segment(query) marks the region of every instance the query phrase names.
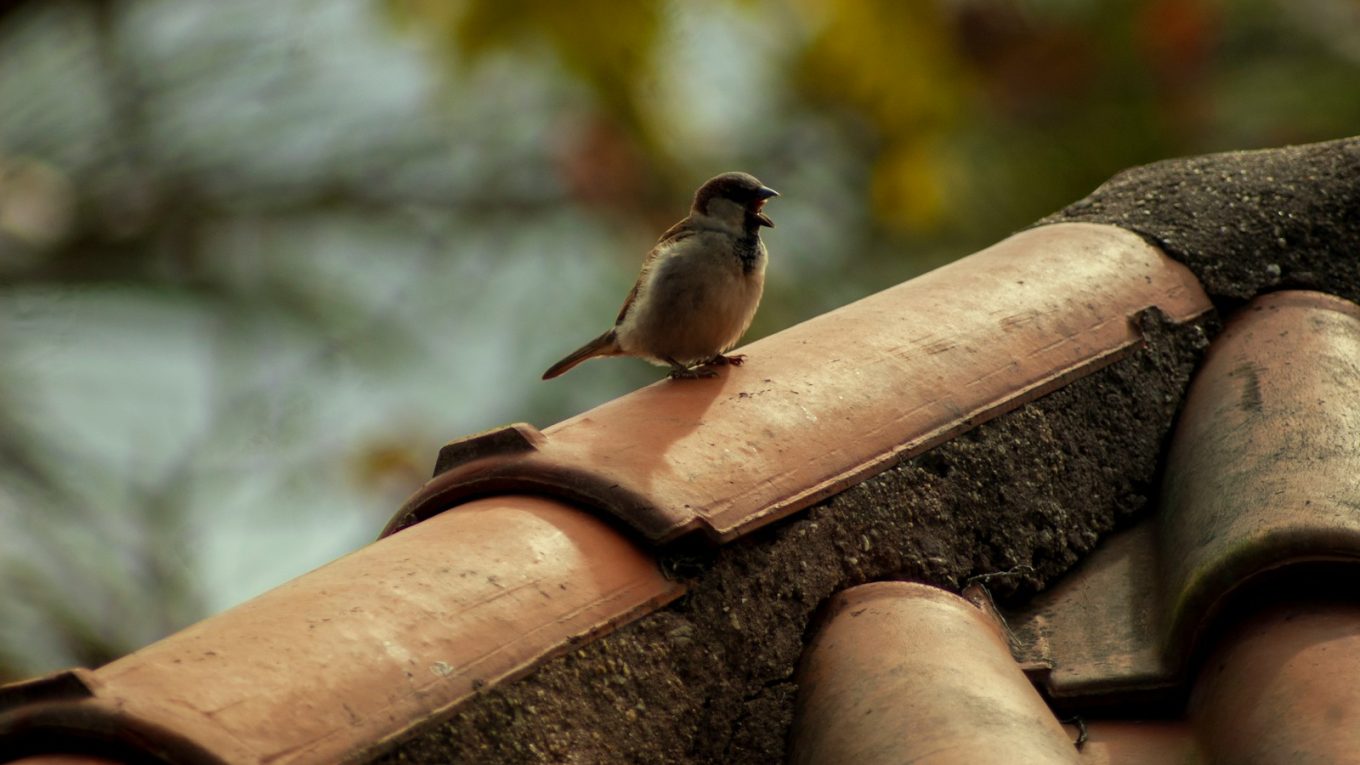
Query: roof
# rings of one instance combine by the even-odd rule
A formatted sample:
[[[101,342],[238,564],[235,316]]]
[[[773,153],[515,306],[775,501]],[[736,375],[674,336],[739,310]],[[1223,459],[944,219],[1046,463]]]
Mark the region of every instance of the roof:
[[[833,599],[802,664],[792,749],[794,762],[1111,762],[1346,762],[1360,751],[1360,699],[1355,668],[1360,657],[1360,609],[1353,597],[1356,572],[1325,564],[1360,562],[1360,514],[1356,514],[1360,455],[1360,306],[1319,293],[1290,291],[1264,295],[1236,314],[1210,350],[1192,385],[1172,441],[1157,513],[1109,540],[1056,587],[1003,616],[994,610],[984,588],[974,584],[961,597],[921,584],[886,582],[853,587]],[[1059,719],[1081,719],[1078,731],[1064,731]]]
[[[754,343],[742,350],[760,369],[679,387],[664,381],[553,426],[542,434],[523,424],[452,443],[441,452],[436,476],[389,524],[389,534],[461,497],[491,490],[527,490],[558,495],[604,509],[656,544],[695,531],[722,543],[777,520],[1129,354],[1143,339],[1127,317],[1154,306],[1173,322],[1184,323],[1207,312],[1211,305],[1190,272],[1124,229],[1086,224],[1062,224],[1028,230],[974,255]],[[731,473],[736,466],[763,481],[735,481]]]
[[[1081,222],[1038,227],[937,271],[748,346],[749,363],[700,383],[659,383],[548,429],[516,426],[452,443],[439,458],[438,474],[401,509],[381,541],[98,670],[75,670],[0,690],[0,741],[18,751],[150,756],[166,762],[491,762],[582,761],[769,762],[787,751],[817,762],[893,728],[873,725],[860,735],[808,678],[822,662],[880,661],[918,667],[890,677],[872,668],[848,688],[940,741],[1019,752],[1006,730],[1016,730],[1042,759],[1128,762],[1136,751],[1185,751],[1192,739],[1229,762],[1235,743],[1215,740],[1214,719],[1237,724],[1278,707],[1238,703],[1251,698],[1320,704],[1320,721],[1360,708],[1330,694],[1330,664],[1278,662],[1280,672],[1227,671],[1319,646],[1347,657],[1350,611],[1325,598],[1294,611],[1234,608],[1255,585],[1312,589],[1355,551],[1344,508],[1355,508],[1352,456],[1328,429],[1356,411],[1345,361],[1355,307],[1333,297],[1299,291],[1242,300],[1307,268],[1313,283],[1340,297],[1360,298],[1354,243],[1360,242],[1355,163],[1360,139],[1285,150],[1198,158],[1128,173],[1061,215]],[[949,706],[983,686],[1002,711],[1034,724],[950,726],[912,716],[925,696]],[[1250,224],[1274,217],[1302,254],[1234,232],[1221,189],[1252,197]],[[1072,749],[1044,699],[1087,723],[1088,746]],[[1129,216],[1161,204],[1168,220],[1138,220],[1146,239],[1098,218]],[[927,659],[975,679],[932,684]],[[1085,640],[1094,614],[1126,628]],[[848,625],[858,601],[873,602],[877,617]],[[1297,476],[1291,484],[1251,484],[1251,476]],[[974,648],[950,658],[946,632]],[[1259,445],[1255,464],[1231,450],[1246,442]],[[1286,436],[1317,450],[1267,448]],[[1222,534],[1194,514],[1207,502]],[[1329,516],[1308,505],[1325,497],[1339,510]],[[1127,598],[1105,586],[1120,571]],[[1156,714],[1158,727],[1120,722]],[[972,583],[972,602],[948,594]],[[943,622],[903,616],[924,609]],[[1126,527],[1090,556],[1101,537]]]

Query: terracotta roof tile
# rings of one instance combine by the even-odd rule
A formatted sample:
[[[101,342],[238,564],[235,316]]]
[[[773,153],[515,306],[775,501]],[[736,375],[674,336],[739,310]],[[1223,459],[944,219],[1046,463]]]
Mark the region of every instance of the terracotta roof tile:
[[[1161,506],[1155,522],[1117,536],[1053,591],[1037,598],[1010,622],[1022,643],[1021,658],[1036,668],[1052,666],[1045,679],[1049,694],[1062,698],[1121,696],[1178,686],[1187,661],[1216,613],[1233,592],[1261,577],[1300,563],[1341,559],[1360,561],[1360,493],[1356,481],[1360,469],[1360,306],[1320,293],[1288,291],[1262,296],[1236,315],[1213,345],[1191,386],[1168,457]]]
[[[751,362],[712,380],[657,383],[540,432],[523,424],[447,446],[439,461],[440,473],[407,503],[388,526],[389,533],[480,492],[524,490],[554,494],[609,512],[658,543],[695,529],[724,541],[791,513],[1117,359],[1142,340],[1131,316],[1154,306],[1179,323],[1203,314],[1212,307],[1190,272],[1126,230],[1088,224],[1061,224],[1028,230],[983,251],[743,348]],[[760,481],[734,480],[733,465]]]
[[[864,585],[843,592],[830,602],[827,619],[808,649],[798,679],[800,695],[794,724],[791,762],[804,765],[851,763],[862,765],[977,763],[1076,763],[1080,760],[1071,740],[1014,661],[1001,628],[991,617],[965,599],[926,585],[893,582]]]
[[[25,757],[21,760],[13,760],[10,765],[125,765],[123,760],[108,760],[102,757],[88,757],[82,754],[40,754],[35,757]]]
[[[688,586],[665,579],[655,559],[587,510],[608,512],[650,541],[668,541],[693,530],[725,542],[826,497],[1024,403],[1015,423],[1055,421],[1022,417],[1090,381],[1152,380],[1156,403],[1122,390],[1101,398],[1164,423],[1141,433],[1143,468],[1104,464],[1111,481],[1145,481],[1193,358],[1201,326],[1173,327],[1211,308],[1191,273],[1125,230],[1084,224],[1036,228],[948,267],[751,345],[751,363],[708,382],[658,384],[547,429],[515,426],[456,442],[442,451],[436,476],[394,519],[384,540],[92,673],[78,670],[0,690],[0,742],[59,754],[53,735],[78,733],[111,746],[82,753],[176,750],[175,761],[287,763],[366,759],[427,723],[495,697],[514,707],[514,686],[479,694],[682,594]],[[1357,609],[1336,597],[1273,606],[1230,624],[1226,602],[1306,562],[1354,560],[1355,448],[1357,309],[1325,295],[1285,293],[1261,299],[1234,319],[1197,376],[1170,456],[1160,525],[1145,524],[1115,537],[1071,577],[1012,617],[1008,634],[989,609],[925,585],[881,582],[837,595],[804,660],[793,742],[802,761],[1162,762],[1174,757],[1229,762],[1290,750],[1335,759],[1354,749]],[[992,546],[1003,561],[1015,548],[947,515],[960,508],[943,504],[913,518],[932,524],[909,562],[894,547],[869,569],[858,563],[891,543],[868,534],[827,542],[841,568],[764,594],[723,578],[690,581],[691,604],[658,613],[638,648],[739,670],[756,635],[740,619],[764,614],[791,631],[751,677],[722,677],[767,719],[779,720],[807,616],[833,587],[907,570],[939,572],[941,582],[971,570],[951,545]],[[1141,488],[1126,486],[1106,499],[1114,508],[1070,529],[1071,507],[1038,508],[1022,518],[1034,533],[1082,537],[1048,548],[1032,543],[1019,555],[1083,552]],[[1089,740],[1079,753],[1039,691],[1062,708],[1092,716],[1142,706],[1185,721],[1084,720]],[[664,702],[640,712],[627,693],[644,681],[625,678],[610,689],[647,732],[672,724]],[[744,552],[781,537],[782,528],[713,553],[741,577]],[[914,461],[906,476],[947,485],[952,465],[927,460],[952,444]],[[1078,459],[1090,441],[1054,439],[1053,460]],[[997,475],[954,479],[967,502],[988,496],[974,484]],[[678,665],[662,675],[672,692],[700,668]],[[732,726],[726,752],[763,739]],[[1002,421],[974,431],[980,445],[1005,433]],[[675,723],[707,735],[708,711]],[[772,599],[740,614],[727,608],[750,597]],[[817,533],[818,521],[789,521],[799,533]],[[902,498],[867,494],[895,513]],[[532,708],[513,707],[529,726],[539,722]],[[537,749],[523,757],[550,759],[564,750]],[[1131,364],[1148,377],[1110,376]],[[1123,420],[1107,417],[1092,429],[1104,433]],[[839,496],[818,518],[846,510]],[[518,490],[557,497],[494,496]]]
[[[1211,349],[1189,392],[1168,458],[1162,503],[1155,517],[1110,542],[1066,581],[1010,620],[1014,633],[963,599],[921,584],[869,584],[837,595],[805,656],[794,735],[794,761],[803,763],[876,762],[1043,762],[1128,763],[1351,762],[1360,750],[1360,606],[1353,601],[1354,574],[1307,564],[1360,559],[1360,306],[1319,293],[1283,292],[1261,297],[1238,313]],[[1011,658],[1006,635],[1028,671],[1065,710],[1098,715],[1121,709],[1181,711],[1185,721],[1100,720],[1068,727],[1082,747],[1056,734],[1058,723]]]
[[[92,672],[65,679],[59,693],[25,694],[18,714],[0,718],[0,738],[19,747],[37,717],[48,721],[47,731],[64,724],[68,734],[104,738],[109,726],[145,725],[153,742],[168,730],[189,738],[209,754],[196,762],[334,762],[368,748],[421,719],[437,714],[487,686],[521,673],[543,658],[681,594],[683,586],[665,579],[654,561],[597,518],[544,499],[508,496],[474,502],[354,553],[257,598]],[[8,697],[20,696],[22,689],[8,688]]]
[[[1295,588],[1283,602],[1268,607],[1227,633],[1200,669],[1189,706],[1189,717],[1202,745],[1204,760],[1211,763],[1349,763],[1360,761],[1360,605],[1356,604],[1353,588],[1339,601],[1316,600]]]
[[[22,715],[63,718],[67,727],[144,726],[152,739],[181,733],[202,749],[203,762],[315,762],[355,756],[416,723],[440,716],[480,690],[523,672],[544,658],[678,596],[684,587],[663,579],[655,562],[598,520],[550,501],[511,496],[474,500],[478,494],[530,489],[611,511],[654,540],[665,540],[693,528],[723,539],[765,524],[1129,354],[1144,340],[1134,316],[1151,307],[1182,321],[1209,311],[1209,303],[1188,272],[1127,231],[1084,224],[1035,229],[938,271],[755,344],[746,350],[754,362],[710,382],[658,384],[539,433],[525,426],[486,433],[445,448],[440,473],[395,519],[384,540],[89,675],[86,697],[30,704],[0,721],[0,735],[19,736]],[[733,480],[734,459],[761,481]]]
[[[1075,742],[1084,728],[1087,737],[1080,749],[1080,762],[1084,765],[1175,765],[1204,762],[1199,753],[1192,728],[1186,722],[1170,720],[1091,720],[1079,725],[1067,722],[1064,727]]]
[[[1360,750],[1360,607],[1351,598],[1291,597],[1254,610],[1245,621],[1232,624],[1207,653],[1190,685],[1193,689],[1184,720],[1096,719],[1062,726],[1011,658],[1002,625],[984,609],[934,587],[907,583],[878,583],[847,590],[832,600],[827,617],[809,647],[799,676],[800,696],[793,726],[793,762],[814,765],[825,763],[1048,763],[1079,762],[1094,765],[1162,765],[1166,763],[1349,763]]]

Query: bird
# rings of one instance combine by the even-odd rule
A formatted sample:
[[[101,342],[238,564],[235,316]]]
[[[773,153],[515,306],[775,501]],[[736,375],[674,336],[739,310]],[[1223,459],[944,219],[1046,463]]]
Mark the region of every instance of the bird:
[[[631,355],[668,368],[671,379],[714,378],[717,366],[743,364],[743,354],[725,355],[749,328],[761,299],[768,256],[759,229],[775,225],[763,210],[765,203],[780,194],[746,172],[725,172],[704,182],[696,191],[688,216],[667,229],[644,259],[641,270],[612,327],[550,367],[541,378],[554,379],[590,358]]]

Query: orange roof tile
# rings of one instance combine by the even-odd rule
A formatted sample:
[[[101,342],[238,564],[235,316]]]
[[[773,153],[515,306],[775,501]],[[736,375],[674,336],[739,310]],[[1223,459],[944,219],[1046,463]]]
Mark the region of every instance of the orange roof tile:
[[[900,581],[862,585],[835,596],[827,608],[827,619],[808,648],[798,677],[799,700],[792,730],[792,762],[801,765],[852,763],[856,765],[1014,763],[1077,763],[1080,758],[1069,737],[1012,658],[1001,626],[983,611],[962,598],[930,586]]]
[[[1031,230],[948,267],[749,346],[750,364],[710,381],[658,384],[547,429],[514,426],[453,443],[442,451],[436,477],[400,511],[378,543],[94,672],[76,671],[0,689],[0,744],[56,754],[76,751],[59,736],[82,735],[81,755],[171,751],[183,762],[324,762],[368,759],[434,721],[494,699],[534,725],[537,713],[506,690],[479,693],[679,596],[688,586],[663,578],[656,560],[589,511],[605,511],[656,543],[695,531],[725,542],[794,512],[1079,378],[1125,383],[1124,364],[1152,373],[1160,399],[1143,407],[1142,391],[1108,391],[1104,400],[1138,403],[1091,428],[1114,433],[1131,411],[1168,423],[1192,354],[1181,349],[1146,352],[1168,328],[1149,307],[1181,323],[1210,311],[1208,299],[1191,273],[1125,229],[1074,223]],[[1259,613],[1243,629],[1225,628],[1225,604],[1244,584],[1302,561],[1352,559],[1355,535],[1342,508],[1353,499],[1336,481],[1356,474],[1343,438],[1356,429],[1332,408],[1351,400],[1355,307],[1324,296],[1286,293],[1262,300],[1234,320],[1197,377],[1170,459],[1161,529],[1145,524],[1115,538],[1072,577],[1012,617],[1014,662],[993,611],[920,584],[875,584],[839,595],[805,659],[794,746],[805,762],[898,759],[906,752],[924,762],[1024,761],[1148,762],[1171,756],[1227,761],[1295,748],[1335,759],[1354,745],[1350,734],[1327,736],[1306,724],[1242,739],[1226,733],[1245,719],[1257,731],[1300,707],[1316,721],[1350,725],[1356,659],[1357,609],[1335,599]],[[642,620],[658,642],[636,644],[734,673],[714,680],[697,719],[672,720],[664,702],[640,712],[628,695],[644,680],[625,676],[607,687],[647,732],[685,726],[694,752],[745,752],[762,738],[748,729],[709,730],[710,707],[734,702],[764,723],[779,718],[799,633],[820,597],[852,580],[911,569],[947,580],[1017,548],[949,515],[960,508],[942,505],[912,515],[922,539],[909,561],[871,535],[827,541],[839,567],[758,593],[743,584],[744,556],[766,544],[795,545],[819,523],[808,519],[716,552],[731,571],[691,582],[686,604]],[[1189,718],[1152,725],[1092,719],[1079,752],[1022,671],[1058,704],[1081,709],[1159,691],[1162,712],[1190,695]],[[1018,554],[1051,573],[1068,563],[1038,558],[1083,551],[1123,505],[1067,527],[1072,508],[1000,508],[1035,537],[1076,535],[1055,545],[1035,541]],[[1106,499],[1112,506],[1135,499],[1151,467],[1160,425],[1143,434],[1148,450],[1124,450],[1143,466],[1101,465],[1109,482],[1129,482]],[[1190,259],[1222,296],[1273,271],[1254,261],[1226,280],[1209,255],[1212,237],[1196,239]],[[957,485],[961,497],[980,502],[983,476],[958,476],[923,454],[910,476]],[[1089,441],[1053,437],[1051,460],[1079,460]],[[790,635],[761,635],[740,620],[763,610]],[[1117,180],[1095,197],[1117,210],[1133,186]],[[1314,241],[1304,257],[1287,262],[1292,280],[1319,263]],[[662,675],[678,697],[688,667]],[[976,439],[991,446],[1009,430],[987,426]],[[764,638],[790,650],[765,654],[751,643]],[[823,521],[848,511],[839,501],[821,509]],[[568,742],[620,731],[569,731]],[[1187,242],[1162,231],[1153,237],[1174,248]],[[1091,214],[1093,203],[1064,212],[1072,219]],[[1214,197],[1187,189],[1192,207]],[[529,749],[541,761],[562,749]],[[557,497],[493,496],[520,491]],[[747,598],[768,599],[738,614]]]
[[[92,672],[61,680],[65,688],[19,708],[30,719],[47,720],[46,728],[105,742],[115,752],[109,728],[144,726],[152,743],[167,740],[169,731],[192,740],[205,753],[194,762],[273,763],[335,762],[370,748],[418,721],[436,715],[487,686],[523,672],[542,659],[680,595],[683,586],[665,579],[654,561],[598,519],[542,498],[507,496],[475,502],[358,551],[239,606]],[[15,746],[34,737],[32,724],[17,716],[0,717],[0,738]]]
[[[1320,293],[1288,291],[1263,296],[1238,313],[1212,346],[1190,389],[1168,456],[1158,523],[1118,535],[1057,588],[1037,598],[1011,621],[1022,643],[1021,659],[1047,670],[1046,685],[1050,694],[1064,698],[1118,695],[1178,686],[1185,664],[1217,611],[1235,591],[1262,577],[1305,562],[1360,559],[1360,518],[1355,479],[1360,470],[1360,306]]]
[[[749,363],[708,381],[660,382],[539,432],[523,424],[450,444],[439,460],[440,471],[392,520],[388,532],[438,512],[470,495],[515,489],[553,494],[609,512],[653,541],[665,542],[694,529],[724,541],[776,520],[1117,359],[1142,340],[1130,316],[1155,306],[1176,321],[1188,321],[1212,308],[1192,274],[1135,235],[1116,227],[1063,223],[1029,230],[973,255],[743,348]],[[736,480],[732,470],[739,465],[742,474],[761,476],[759,481]]]
[[[1195,677],[1186,720],[1091,720],[1062,726],[1011,658],[1003,626],[982,608],[934,587],[905,583],[879,583],[850,589],[832,600],[825,621],[809,646],[799,678],[800,692],[793,732],[793,762],[809,765],[852,762],[861,765],[906,762],[945,765],[980,763],[1085,763],[1089,765],[1161,765],[1179,762],[1216,763],[1273,762],[1347,763],[1360,753],[1360,607],[1349,599],[1305,598],[1300,602],[1274,602],[1232,628],[1210,650]]]
[[[1189,716],[1202,749],[1205,763],[1352,763],[1360,760],[1360,605],[1356,604],[1353,588],[1339,600],[1319,600],[1297,590],[1287,593],[1285,602],[1272,604],[1228,632],[1201,667],[1189,705]]]

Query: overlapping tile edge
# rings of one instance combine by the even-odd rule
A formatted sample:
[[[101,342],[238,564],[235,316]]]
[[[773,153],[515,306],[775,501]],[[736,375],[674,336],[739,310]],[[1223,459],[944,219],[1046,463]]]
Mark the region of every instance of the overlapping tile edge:
[[[1088,224],[1066,224],[1029,231],[947,269],[797,327],[746,348],[754,363],[719,380],[684,387],[662,383],[540,434],[569,457],[554,463],[579,466],[598,494],[567,496],[571,500],[627,498],[662,510],[705,510],[639,527],[645,536],[662,542],[695,527],[723,540],[779,518],[915,453],[1111,362],[1140,341],[1130,315],[1152,306],[1181,321],[1210,310],[1208,300],[1188,272],[1127,231]],[[351,604],[355,593],[319,585],[315,573],[98,671],[111,681],[83,705],[107,707],[187,733],[224,762],[319,762],[349,757],[522,671],[551,653],[569,648],[572,638],[658,606],[681,591],[643,563],[655,576],[651,594],[588,627],[549,636],[522,661],[438,694],[416,690],[407,677],[390,679],[392,636],[369,635],[376,613],[341,620],[349,632],[318,654],[314,671],[302,672],[290,664],[310,660],[292,641],[307,640],[313,627],[336,618],[319,612]],[[763,483],[764,494],[714,492],[731,455],[712,458],[713,446],[724,441],[744,446],[769,471],[794,483]],[[426,518],[481,493],[521,488],[516,475],[490,472],[491,479],[470,492],[424,491],[438,499]],[[456,558],[468,538],[443,534],[435,524],[384,539],[393,550],[438,539],[443,554]],[[905,337],[884,324],[905,306],[915,310],[914,321],[938,328],[953,314],[963,326]],[[336,578],[360,581],[387,566],[354,565],[376,545],[322,569]],[[923,399],[893,398],[899,417],[854,417],[856,411],[881,402],[881,391],[924,390]],[[226,637],[267,636],[257,649],[216,652],[193,642],[206,634],[242,649]],[[1046,297],[1033,308],[1002,299],[1022,286]],[[329,692],[290,685],[284,673],[325,678]],[[507,440],[522,455],[536,453],[543,444],[538,433]],[[347,701],[360,689],[383,698],[369,711],[354,710]],[[968,402],[929,396],[933,390],[987,390]],[[661,422],[660,442],[647,413],[661,406],[683,415]],[[448,620],[422,627],[408,623],[416,642],[452,625]],[[281,704],[307,725],[282,725],[274,718]],[[837,439],[853,448],[831,451],[840,462],[827,464],[826,439]],[[677,450],[692,459],[696,472],[673,470]],[[347,644],[387,655],[341,657]],[[603,506],[632,520],[639,504]],[[803,447],[794,455],[761,447],[788,444],[791,438]],[[167,665],[192,658],[198,669],[188,675]],[[778,426],[756,441],[746,432],[754,425]],[[1109,301],[1105,287],[1117,294],[1132,284],[1134,298]],[[608,451],[582,433],[611,435]],[[809,423],[837,424],[794,438]],[[468,516],[476,502],[447,515],[450,519]],[[828,359],[827,347],[846,351],[847,358]],[[838,342],[850,333],[865,340],[852,346]],[[427,568],[436,570],[438,557],[425,549]],[[600,427],[614,416],[629,426]],[[256,664],[259,674],[241,673],[242,664]],[[721,417],[704,416],[712,408],[725,409]],[[614,479],[631,469],[630,483]],[[272,683],[278,696],[259,690]]]
[[[1213,307],[1190,272],[1127,230],[1093,224],[1054,224],[1025,231],[971,256],[745,347],[750,362],[714,380],[658,383],[539,432],[523,423],[449,445],[439,465],[443,470],[405,504],[388,526],[387,534],[444,510],[466,497],[509,489],[552,494],[614,516],[652,542],[666,542],[693,530],[723,542],[785,516],[1118,359],[1142,340],[1131,319],[1139,312],[1154,307],[1178,323],[1193,320]],[[727,477],[735,464],[764,480],[734,484]]]
[[[1262,295],[1237,314],[1214,343],[1191,385],[1170,449],[1158,515],[1111,539],[1062,582],[1012,615],[1009,622],[1021,641],[1020,660],[1033,666],[1052,696],[1060,698],[1149,695],[1181,684],[1187,659],[1221,607],[1239,589],[1261,577],[1304,563],[1336,560],[1360,562],[1360,517],[1352,509],[1360,500],[1360,384],[1360,305],[1317,292],[1287,291]]]
[[[1360,577],[1360,386],[1360,306],[1319,292],[1286,291],[1262,296],[1238,312],[1215,341],[1193,381],[1170,448],[1160,507],[1137,527],[1115,536],[1064,580],[1003,622],[981,590],[966,599],[921,584],[879,583],[852,588],[833,598],[800,668],[793,762],[1090,762],[1108,765],[1154,765],[1166,762],[1350,762],[1360,749],[1360,611],[1351,588]],[[1016,685],[1021,668],[1065,714],[1086,715],[1066,739],[1054,732],[1058,721],[1029,686]],[[1153,712],[1154,720],[1111,718],[1109,710]],[[997,662],[996,653],[1007,642],[1017,661]],[[1229,615],[1224,604],[1248,591]]]

